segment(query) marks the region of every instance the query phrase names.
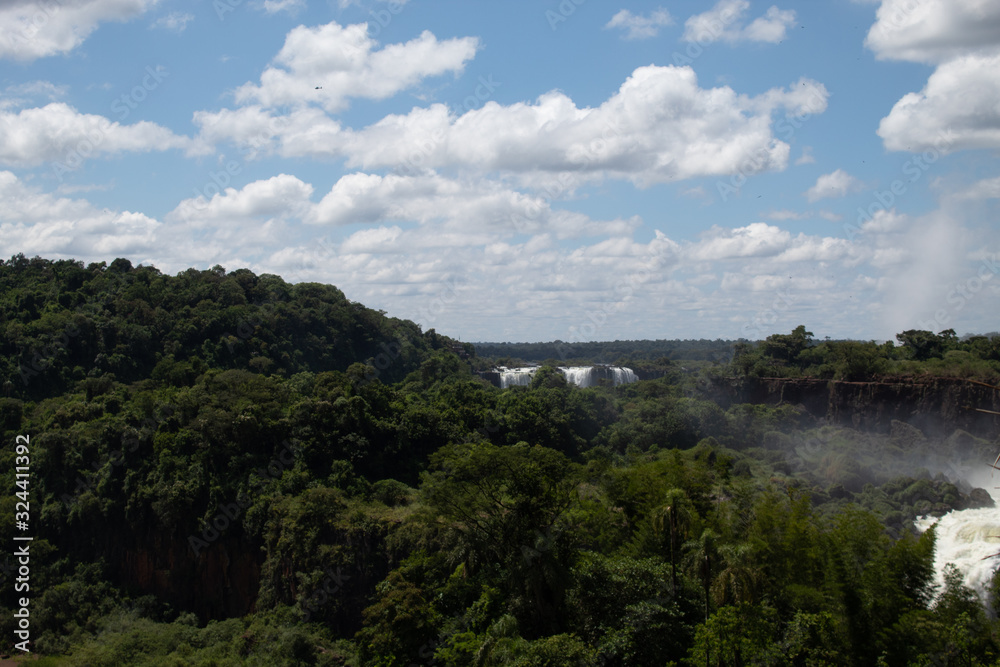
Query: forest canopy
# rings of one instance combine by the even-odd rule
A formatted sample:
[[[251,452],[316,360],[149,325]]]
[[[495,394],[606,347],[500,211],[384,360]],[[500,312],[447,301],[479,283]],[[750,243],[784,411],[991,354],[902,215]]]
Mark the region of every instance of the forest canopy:
[[[993,504],[962,477],[960,467],[996,458],[995,420],[969,432],[942,407],[942,439],[900,419],[858,428],[791,401],[737,399],[730,389],[764,378],[880,383],[884,378],[965,377],[996,383],[998,337],[907,331],[893,343],[816,340],[804,326],[756,342],[734,342],[729,358],[715,359],[693,344],[642,341],[573,351],[577,358],[646,360],[661,369],[658,378],[620,386],[576,387],[551,368],[540,369],[530,385],[501,390],[476,375],[479,365],[551,352],[474,347],[350,301],[335,287],[217,268],[169,276],[119,259],[106,265],[15,257],[0,266],[2,396],[3,482],[14,489],[14,438],[31,437],[32,649],[52,665],[254,665],[845,665],[994,664],[1000,654],[994,597],[981,598],[955,571],[935,579],[935,530],[918,531],[914,518]],[[12,544],[16,497],[4,496],[0,536]],[[12,596],[4,596],[1,632],[13,644]],[[11,588],[16,569],[10,555],[0,565],[0,585]],[[993,396],[990,388],[972,385],[953,401]]]

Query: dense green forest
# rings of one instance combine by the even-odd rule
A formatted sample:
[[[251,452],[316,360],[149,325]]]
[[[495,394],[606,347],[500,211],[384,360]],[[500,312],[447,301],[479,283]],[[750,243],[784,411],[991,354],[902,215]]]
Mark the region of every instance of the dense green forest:
[[[818,341],[803,327],[756,342],[736,342],[727,359],[699,356],[701,347],[677,340],[676,350],[694,349],[691,365],[654,342],[574,350],[574,358],[642,358],[662,365],[663,377],[622,386],[579,389],[552,367],[539,369],[529,386],[499,390],[472,372],[513,353],[468,345],[352,302],[331,285],[287,284],[277,276],[216,268],[170,276],[120,259],[106,265],[16,257],[0,264],[0,426],[3,432],[0,538],[14,545],[16,437],[30,436],[31,646],[41,665],[361,665],[370,666],[994,665],[1000,658],[996,597],[982,601],[953,570],[934,585],[935,530],[915,531],[914,517],[993,504],[987,495],[950,472],[994,460],[1000,444],[993,430],[933,438],[907,422],[868,432],[832,422],[791,403],[721,403],[713,386],[760,376],[854,381],[883,377],[955,376],[998,384],[1000,338],[957,338],[953,332],[902,332],[898,344]],[[3,647],[14,653],[16,561],[10,554],[0,566]]]

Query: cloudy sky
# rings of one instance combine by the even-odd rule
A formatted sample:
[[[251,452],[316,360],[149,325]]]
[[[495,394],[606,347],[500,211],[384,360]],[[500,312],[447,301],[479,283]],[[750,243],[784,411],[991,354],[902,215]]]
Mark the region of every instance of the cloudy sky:
[[[1000,4],[994,0],[875,0],[607,3],[596,0],[389,0],[10,0],[0,4],[0,253],[103,262],[120,256],[170,273],[219,265],[335,284],[354,300],[467,341],[603,340],[637,338],[759,338],[804,324],[818,336],[888,339],[907,328],[984,332],[1000,329],[1000,233]]]

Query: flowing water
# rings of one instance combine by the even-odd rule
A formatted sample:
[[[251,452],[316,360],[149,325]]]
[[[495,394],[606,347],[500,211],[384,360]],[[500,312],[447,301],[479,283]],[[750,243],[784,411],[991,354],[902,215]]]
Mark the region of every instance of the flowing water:
[[[579,387],[584,388],[598,385],[601,378],[609,379],[613,385],[628,384],[637,382],[638,378],[632,369],[623,367],[604,367],[586,366],[584,367],[559,367],[558,370],[566,377],[567,381]],[[500,375],[501,388],[506,388],[512,386],[529,385],[532,377],[538,367],[502,368],[498,368]]]
[[[963,575],[965,584],[977,592],[983,601],[987,602],[987,592],[994,571],[1000,563],[1000,559],[991,557],[1000,551],[1000,507],[951,511],[939,519],[934,517],[921,517],[915,523],[919,531],[924,531],[936,523],[935,582],[940,593],[944,580],[944,568],[949,563],[954,564]]]

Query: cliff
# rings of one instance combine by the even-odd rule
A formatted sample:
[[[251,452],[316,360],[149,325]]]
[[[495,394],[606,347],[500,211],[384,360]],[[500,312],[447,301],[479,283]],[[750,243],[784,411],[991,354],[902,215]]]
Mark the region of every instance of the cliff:
[[[739,403],[776,405],[783,404],[801,406],[812,415],[829,423],[879,433],[889,433],[894,420],[919,428],[927,437],[947,437],[959,429],[992,441],[1000,427],[1000,417],[977,411],[976,408],[1000,412],[1000,390],[959,378],[887,378],[877,381],[861,382],[837,381],[806,378],[749,378],[718,378],[703,388],[724,409]]]

